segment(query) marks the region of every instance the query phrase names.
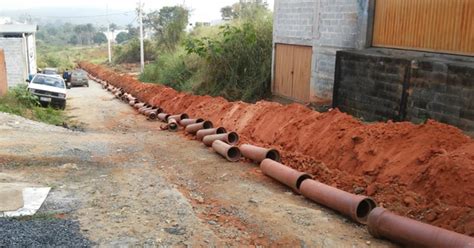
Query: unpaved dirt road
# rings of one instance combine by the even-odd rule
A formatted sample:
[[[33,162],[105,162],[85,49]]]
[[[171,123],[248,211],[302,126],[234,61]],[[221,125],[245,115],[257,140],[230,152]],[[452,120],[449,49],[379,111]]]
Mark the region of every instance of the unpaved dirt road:
[[[0,184],[10,182],[49,186],[53,189],[39,213],[43,215],[79,222],[80,232],[94,244],[101,246],[140,246],[247,247],[264,246],[297,247],[394,247],[391,243],[371,238],[364,226],[358,225],[336,213],[304,199],[263,175],[255,164],[241,162],[229,163],[204,145],[181,133],[170,133],[159,129],[160,123],[148,121],[127,105],[117,100],[93,81],[90,88],[71,88],[67,111],[75,122],[81,122],[85,132],[75,132],[60,128],[3,117],[0,121]]]

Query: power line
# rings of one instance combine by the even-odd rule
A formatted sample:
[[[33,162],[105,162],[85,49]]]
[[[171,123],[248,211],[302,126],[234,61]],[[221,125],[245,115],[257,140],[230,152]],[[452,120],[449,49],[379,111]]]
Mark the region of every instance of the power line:
[[[126,26],[133,24],[138,18],[138,16],[134,16],[136,17],[128,24]]]
[[[103,14],[101,15],[80,16],[36,16],[36,18],[61,18],[65,19],[80,18],[90,18],[103,17],[107,17],[107,14]],[[108,14],[108,16],[115,15],[125,15],[136,12],[134,11],[130,11],[126,12],[116,13]]]

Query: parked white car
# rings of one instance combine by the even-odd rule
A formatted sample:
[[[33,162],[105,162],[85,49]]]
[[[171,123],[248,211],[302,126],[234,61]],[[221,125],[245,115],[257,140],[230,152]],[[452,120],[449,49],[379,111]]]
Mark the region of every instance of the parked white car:
[[[54,106],[65,110],[66,104],[67,92],[66,85],[65,81],[61,78],[53,75],[40,74],[36,74],[33,78],[28,85],[28,89],[32,94],[37,96],[42,106]]]

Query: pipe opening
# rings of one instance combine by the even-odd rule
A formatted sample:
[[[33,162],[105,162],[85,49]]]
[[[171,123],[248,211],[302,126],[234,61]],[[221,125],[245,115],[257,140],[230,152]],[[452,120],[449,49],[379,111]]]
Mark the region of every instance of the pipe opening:
[[[367,218],[370,212],[376,207],[376,203],[371,199],[369,198],[365,198],[359,203],[356,210],[356,214],[357,218],[363,221],[365,221]]]
[[[149,118],[154,120],[154,118],[155,120],[157,116],[156,113],[151,113],[149,116]]]
[[[173,130],[177,130],[178,126],[176,123],[171,123],[168,125],[169,129],[175,131]]]
[[[188,114],[184,113],[182,114],[181,114],[180,118],[181,120],[186,119],[190,118],[189,117]]]
[[[208,121],[204,121],[203,125],[203,129],[208,129],[213,127],[213,126],[212,122]]]
[[[158,114],[163,112],[163,108],[162,110],[159,106],[157,109],[157,114]]]
[[[308,174],[304,174],[299,177],[298,178],[296,182],[296,189],[298,189],[298,191],[303,181],[307,179],[312,179],[312,177]]]
[[[227,157],[231,159],[232,160],[237,160],[239,159],[241,155],[240,150],[236,147],[232,147],[228,149],[227,153]]]
[[[226,129],[224,127],[220,127],[216,129],[216,134],[219,134],[226,133]]]
[[[266,157],[266,158],[271,159],[275,161],[280,162],[281,158],[280,160],[280,154],[278,150],[274,149],[271,149],[267,152]]]
[[[228,135],[228,140],[229,144],[236,144],[238,142],[239,138],[238,134],[234,132],[230,132]]]
[[[204,122],[204,119],[200,118],[196,119],[196,122],[194,123],[199,123]]]

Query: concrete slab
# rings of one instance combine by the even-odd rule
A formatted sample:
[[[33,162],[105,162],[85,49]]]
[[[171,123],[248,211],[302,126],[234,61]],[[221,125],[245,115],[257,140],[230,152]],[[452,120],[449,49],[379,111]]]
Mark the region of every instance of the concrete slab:
[[[12,188],[7,187],[5,188],[0,188],[0,212],[9,211],[15,211],[23,207],[24,206],[23,195],[22,189]]]
[[[23,198],[24,204],[21,208],[14,211],[8,211],[0,212],[0,217],[11,217],[30,216],[34,215],[40,208],[47,197],[51,188],[49,187],[27,187],[22,190],[23,194]]]

